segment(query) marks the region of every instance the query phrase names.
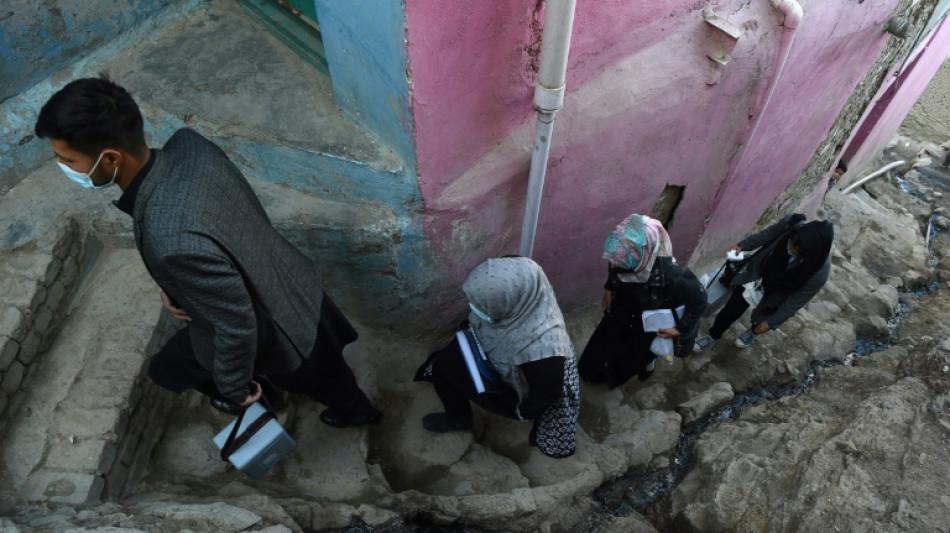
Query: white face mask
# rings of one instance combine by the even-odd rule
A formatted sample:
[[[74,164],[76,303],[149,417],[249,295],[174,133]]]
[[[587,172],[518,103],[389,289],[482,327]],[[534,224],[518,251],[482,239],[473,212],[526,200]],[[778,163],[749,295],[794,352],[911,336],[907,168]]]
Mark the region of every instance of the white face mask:
[[[474,314],[479,318],[489,323],[493,323],[491,317],[473,305],[473,304],[469,303],[469,306],[473,314]]]
[[[74,170],[61,162],[57,161],[57,163],[69,179],[85,188],[96,189],[102,189],[114,184],[117,174],[118,168],[116,168],[111,181],[105,184],[99,185],[95,185],[90,177],[97,167],[104,153],[103,151],[90,171],[86,173],[81,173]]]

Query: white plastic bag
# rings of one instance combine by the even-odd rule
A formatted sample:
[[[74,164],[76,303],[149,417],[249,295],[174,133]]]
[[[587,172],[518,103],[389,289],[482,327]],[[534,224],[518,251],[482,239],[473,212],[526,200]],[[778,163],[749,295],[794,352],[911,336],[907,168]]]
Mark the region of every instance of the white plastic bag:
[[[761,281],[757,280],[743,285],[743,296],[747,303],[754,308],[758,306],[762,299],[763,293],[761,286]]]
[[[645,332],[654,332],[660,329],[674,328],[676,325],[672,312],[668,309],[659,309],[657,310],[648,310],[643,312],[642,319]],[[656,356],[665,360],[670,364],[673,364],[673,360],[674,344],[672,339],[656,336],[651,344],[650,351]],[[681,319],[685,312],[685,306],[678,306],[675,310],[678,317]]]
[[[650,351],[659,358],[666,360],[669,364],[673,364],[673,358],[674,344],[672,339],[656,336],[651,344]]]

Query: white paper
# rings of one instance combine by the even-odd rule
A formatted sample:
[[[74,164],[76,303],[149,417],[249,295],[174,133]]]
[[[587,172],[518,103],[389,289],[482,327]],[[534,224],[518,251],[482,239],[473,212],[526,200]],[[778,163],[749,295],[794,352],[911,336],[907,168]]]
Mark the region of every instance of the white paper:
[[[661,329],[676,328],[676,323],[672,313],[669,309],[658,309],[656,310],[647,310],[642,313],[642,317],[643,327],[645,332],[655,332]],[[681,306],[676,309],[677,315],[681,318],[685,311],[685,307]]]
[[[476,390],[480,394],[486,390],[483,382],[468,341],[463,331],[459,330],[456,334],[461,350],[462,354]]]

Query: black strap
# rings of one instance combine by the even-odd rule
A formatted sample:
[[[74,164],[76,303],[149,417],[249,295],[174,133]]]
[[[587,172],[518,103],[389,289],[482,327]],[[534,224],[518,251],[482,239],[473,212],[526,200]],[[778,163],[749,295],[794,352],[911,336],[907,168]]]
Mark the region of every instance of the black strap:
[[[707,291],[718,278],[720,273],[721,273],[728,263],[727,260],[716,272],[710,279],[708,283],[704,287]]]
[[[220,456],[222,461],[228,461],[229,457],[248,441],[261,429],[270,421],[276,419],[276,415],[273,411],[271,405],[262,393],[261,399],[267,410],[252,423],[248,427],[245,431],[238,435],[237,434],[247,410],[245,406],[236,420],[228,437],[220,451]]]

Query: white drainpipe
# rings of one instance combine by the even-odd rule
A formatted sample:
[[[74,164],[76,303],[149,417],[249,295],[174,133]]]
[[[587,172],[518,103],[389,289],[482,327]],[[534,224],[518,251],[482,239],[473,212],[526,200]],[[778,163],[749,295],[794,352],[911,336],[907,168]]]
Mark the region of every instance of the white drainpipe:
[[[849,193],[858,187],[870,181],[875,178],[885,174],[892,169],[906,165],[906,161],[900,160],[889,164],[869,175],[859,180],[842,190],[842,194],[847,194]]]
[[[576,0],[548,0],[546,9],[539,68],[534,100],[534,106],[538,114],[538,119],[529,175],[527,195],[521,235],[520,256],[531,257],[533,249],[547,164],[556,112],[563,106],[565,87],[565,78]]]
[[[784,28],[781,46],[779,52],[780,61],[771,82],[767,96],[756,119],[756,122],[748,138],[747,146],[752,140],[776,89],[779,80],[784,72],[797,29],[803,17],[803,10],[800,4],[794,0],[770,0],[774,8],[784,14],[785,18],[783,22]]]

